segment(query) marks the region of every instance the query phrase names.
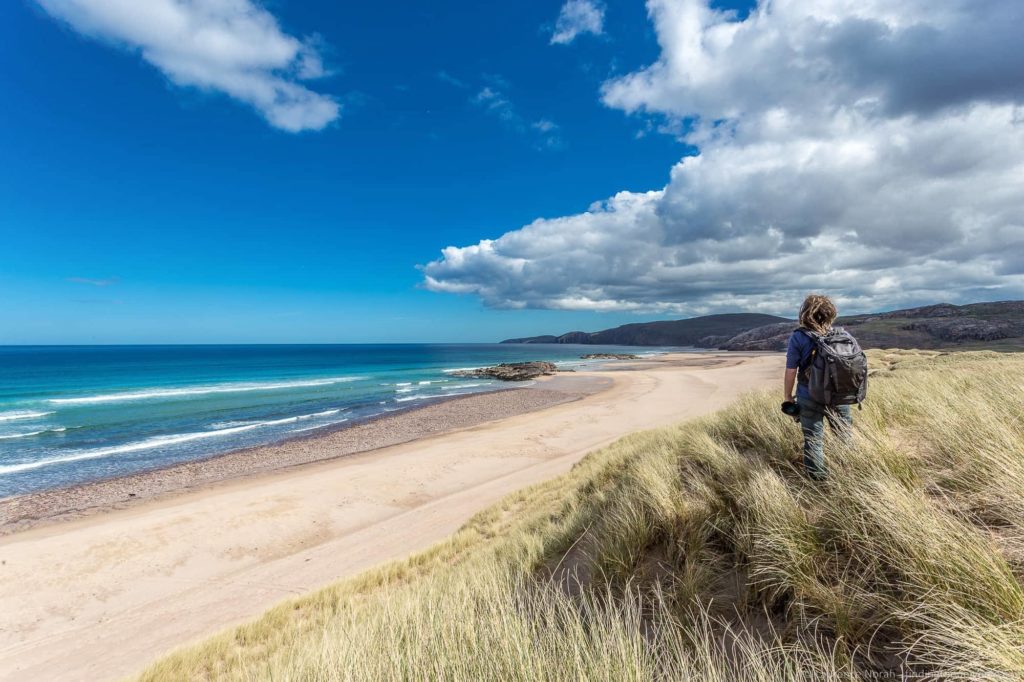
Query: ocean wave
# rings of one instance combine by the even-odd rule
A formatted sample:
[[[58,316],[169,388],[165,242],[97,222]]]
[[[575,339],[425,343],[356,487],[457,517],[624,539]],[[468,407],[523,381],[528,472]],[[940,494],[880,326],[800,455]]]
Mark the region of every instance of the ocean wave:
[[[48,399],[49,403],[59,405],[91,404],[98,403],[130,401],[210,394],[275,390],[321,386],[356,381],[359,377],[336,377],[323,379],[288,381],[282,382],[222,384],[173,388],[156,388],[140,391],[103,394],[89,396]]]
[[[65,432],[65,427],[57,427],[59,428],[46,429],[22,433],[0,435],[0,440],[6,440],[23,438],[49,433]]]
[[[297,422],[320,417],[330,416],[338,413],[342,410],[339,408],[320,412],[272,420],[256,421],[243,421],[221,422],[210,425],[215,429],[232,428],[240,426],[270,426]]]
[[[331,426],[342,423],[346,422],[349,420],[346,418],[323,424],[289,430],[290,433],[296,433],[319,429],[325,428]]]
[[[20,472],[52,465],[84,460],[93,459],[169,446],[191,441],[224,436],[273,425],[295,422],[316,417],[338,414],[340,408],[312,414],[267,421],[244,423],[214,430],[152,437],[139,441],[116,446],[79,451],[74,451],[62,457],[55,457],[9,465],[0,465],[0,475]]]
[[[27,419],[39,418],[53,414],[53,411],[39,412],[41,411],[19,410],[14,411],[0,412],[0,422]]]
[[[476,370],[481,368],[479,367],[462,367],[460,368],[450,368],[440,370],[444,373],[448,374],[456,372],[465,371],[471,371]]]
[[[197,440],[215,437],[219,437],[258,428],[258,425],[249,425],[211,431],[187,433],[153,437],[140,441],[116,446],[86,450],[74,451],[64,456],[49,458],[9,465],[0,465],[0,475],[20,472],[53,465],[85,460],[94,459],[157,448]]]
[[[419,395],[397,398],[394,400],[397,402],[403,402],[419,400],[423,400],[435,398],[444,397],[444,394],[428,394],[426,395]]]
[[[466,388],[485,386],[489,384],[479,383],[470,383],[466,384],[457,384],[450,386],[444,386],[440,388],[445,391],[456,390]]]

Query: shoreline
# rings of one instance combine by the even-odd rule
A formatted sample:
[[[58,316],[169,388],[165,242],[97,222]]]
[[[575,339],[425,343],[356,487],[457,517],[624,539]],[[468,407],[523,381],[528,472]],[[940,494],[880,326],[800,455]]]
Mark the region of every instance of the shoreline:
[[[494,420],[542,410],[606,390],[612,382],[567,373],[544,377],[527,386],[501,387],[472,394],[438,398],[390,412],[377,414],[361,421],[327,427],[320,432],[289,437],[274,443],[245,447],[211,454],[191,461],[174,463],[138,472],[0,498],[0,538],[34,528],[133,507],[146,502],[195,491],[230,481],[248,478],[365,453],[487,423]]]
[[[715,411],[748,390],[775,385],[781,373],[783,356],[758,357],[754,354],[676,354],[647,361],[617,363],[606,369],[576,373],[566,378],[609,381],[609,388],[544,408],[430,435],[405,443],[218,482],[155,497],[101,514],[93,513],[0,536],[0,679],[123,679],[163,653],[251,619],[277,603],[442,542],[478,513],[518,490],[562,475],[589,453],[634,432],[671,425]],[[528,395],[557,385],[557,376],[537,389],[491,393]]]

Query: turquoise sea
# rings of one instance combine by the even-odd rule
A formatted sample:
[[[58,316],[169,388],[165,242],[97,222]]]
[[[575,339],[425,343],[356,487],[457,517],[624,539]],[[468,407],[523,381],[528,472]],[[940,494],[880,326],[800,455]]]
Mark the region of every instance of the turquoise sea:
[[[231,450],[311,434],[450,396],[508,388],[510,384],[452,376],[451,370],[526,360],[549,360],[569,369],[595,363],[578,359],[584,353],[617,352],[659,353],[667,349],[561,345],[399,345],[2,346],[0,349],[0,497],[80,483],[206,457]]]

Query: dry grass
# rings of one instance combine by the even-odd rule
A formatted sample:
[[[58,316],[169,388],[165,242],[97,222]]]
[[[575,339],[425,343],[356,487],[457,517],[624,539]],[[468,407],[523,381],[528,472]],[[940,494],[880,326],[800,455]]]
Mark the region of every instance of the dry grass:
[[[1010,354],[873,351],[871,394],[850,443],[826,442],[832,477],[822,484],[807,480],[799,469],[800,430],[778,412],[773,394],[752,394],[716,416],[665,430],[635,434],[589,456],[565,476],[518,493],[480,514],[446,542],[406,561],[391,564],[273,609],[259,619],[165,658],[143,674],[142,679],[309,680],[838,680],[890,678],[1017,680],[1024,676],[1024,358]]]

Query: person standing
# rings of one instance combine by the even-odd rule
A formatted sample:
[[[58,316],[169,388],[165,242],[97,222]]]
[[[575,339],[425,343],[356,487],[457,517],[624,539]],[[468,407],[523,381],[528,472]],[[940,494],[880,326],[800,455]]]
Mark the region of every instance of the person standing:
[[[843,329],[832,327],[838,314],[835,304],[825,295],[809,294],[804,301],[799,312],[799,328],[792,333],[788,343],[784,387],[783,412],[798,417],[804,437],[803,460],[806,474],[816,481],[827,478],[828,471],[824,457],[824,424],[827,420],[833,432],[845,437],[852,426],[851,405],[860,403],[866,395],[867,361],[855,339]]]

